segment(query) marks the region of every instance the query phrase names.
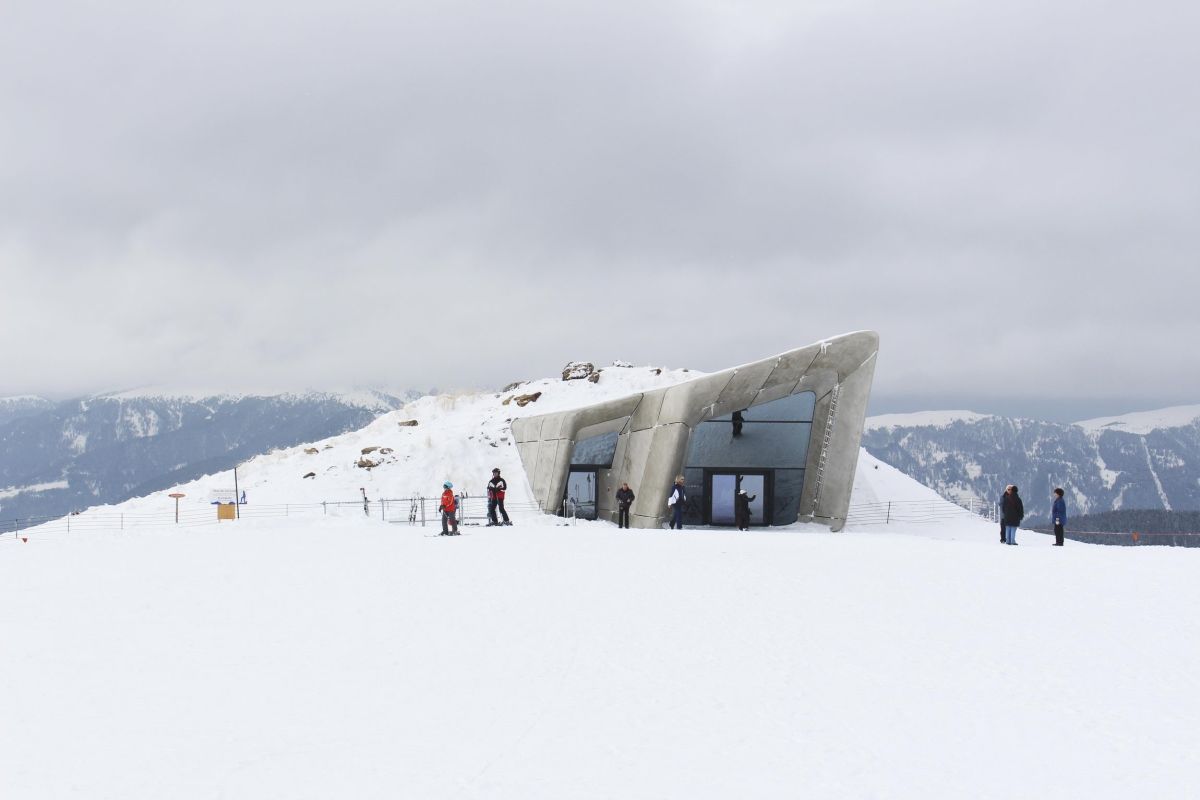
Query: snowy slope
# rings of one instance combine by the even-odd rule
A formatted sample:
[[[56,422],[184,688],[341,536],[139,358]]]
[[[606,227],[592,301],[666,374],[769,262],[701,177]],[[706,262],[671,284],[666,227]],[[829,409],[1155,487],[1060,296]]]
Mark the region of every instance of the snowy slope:
[[[1192,797],[1200,765],[1191,743],[1200,720],[1200,618],[1183,610],[1200,603],[1195,551],[1047,545],[1046,537],[1023,533],[1020,548],[996,547],[995,530],[864,452],[856,479],[852,520],[843,534],[810,524],[771,530],[621,531],[604,522],[573,524],[525,510],[511,529],[468,528],[458,540],[356,514],[242,520],[198,529],[158,523],[111,532],[77,532],[88,516],[155,514],[170,506],[163,493],[82,514],[72,534],[49,528],[0,537],[0,598],[8,682],[0,701],[0,780],[6,798],[494,798],[1059,798]],[[332,500],[436,490],[444,478],[481,488],[493,464],[505,470],[517,502],[528,497],[507,420],[686,379],[693,373],[606,369],[599,384],[541,380],[511,393],[545,392],[523,410],[495,394],[420,399],[354,433],[252,459],[239,470],[251,504]],[[206,492],[231,484],[224,472],[186,485],[187,502],[208,510]],[[863,521],[885,503],[920,512],[885,525]],[[353,466],[371,445],[394,449],[375,470]]]
[[[693,371],[638,367],[603,369],[599,383],[550,379],[526,382],[510,392],[429,396],[420,398],[354,432],[252,458],[239,467],[238,486],[246,491],[248,501],[258,504],[298,504],[356,500],[364,488],[370,498],[400,499],[416,494],[439,495],[443,480],[451,480],[458,490],[482,496],[492,468],[499,466],[508,480],[513,505],[529,502],[531,495],[510,430],[511,419],[575,407],[644,390],[667,386],[701,375]],[[233,489],[232,472],[221,472],[171,489],[188,495],[183,507],[207,507],[213,490]],[[170,506],[165,492],[102,509],[105,514],[116,508],[139,513]],[[522,408],[504,399],[539,392],[543,396]],[[355,465],[364,458],[381,463],[369,470]],[[379,450],[364,454],[366,447]]]

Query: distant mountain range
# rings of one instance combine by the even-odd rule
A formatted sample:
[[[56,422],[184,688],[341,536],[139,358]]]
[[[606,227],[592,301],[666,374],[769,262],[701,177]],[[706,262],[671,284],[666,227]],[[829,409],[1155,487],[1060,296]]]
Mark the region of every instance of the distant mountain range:
[[[393,393],[368,390],[350,393],[311,392],[253,395],[206,395],[202,393],[124,392],[58,402],[30,396],[0,399],[0,519],[59,516],[94,505],[114,503],[229,468],[243,459],[278,448],[314,441],[362,427],[381,414],[399,407],[419,393]]]
[[[1064,488],[1071,516],[1123,509],[1200,510],[1200,404],[1064,424],[957,411],[892,414],[868,418],[862,444],[869,452],[952,500],[994,502],[1008,483],[1018,484],[1031,523],[1049,518],[1050,494],[1057,485]]]

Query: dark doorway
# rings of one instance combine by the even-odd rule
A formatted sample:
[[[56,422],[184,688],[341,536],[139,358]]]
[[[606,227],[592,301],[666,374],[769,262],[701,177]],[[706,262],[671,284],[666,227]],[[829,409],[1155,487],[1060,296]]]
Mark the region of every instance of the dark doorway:
[[[735,522],[734,498],[738,490],[744,490],[755,498],[750,504],[751,515],[750,522],[752,526],[771,525],[772,476],[770,470],[744,471],[706,470],[706,495],[708,499],[705,523],[714,526],[733,526]]]
[[[569,472],[564,500],[564,511],[570,515],[574,509],[574,515],[579,518],[593,520],[597,518],[597,504],[598,468],[590,468],[573,466]]]

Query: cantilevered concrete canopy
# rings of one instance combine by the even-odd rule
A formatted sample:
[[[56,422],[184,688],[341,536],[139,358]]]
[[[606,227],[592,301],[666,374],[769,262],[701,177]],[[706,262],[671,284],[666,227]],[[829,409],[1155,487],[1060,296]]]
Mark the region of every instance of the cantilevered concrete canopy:
[[[666,500],[675,476],[682,473],[696,427],[705,421],[809,391],[815,396],[807,455],[801,455],[804,467],[797,519],[827,523],[836,532],[845,524],[878,348],[878,335],[868,330],[839,336],[759,361],[668,387],[578,409],[513,420],[513,434],[536,498],[543,511],[554,514],[561,508],[576,442],[603,434],[618,434],[610,468],[598,470],[596,498],[598,518],[616,520],[615,492],[622,482],[629,482],[638,495],[630,516],[633,527],[659,528],[668,515]]]

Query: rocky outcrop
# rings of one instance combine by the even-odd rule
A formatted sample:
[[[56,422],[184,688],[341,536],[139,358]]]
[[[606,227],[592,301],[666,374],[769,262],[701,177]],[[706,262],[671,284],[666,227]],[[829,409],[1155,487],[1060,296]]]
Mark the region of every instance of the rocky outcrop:
[[[562,380],[565,381],[582,379],[586,379],[595,372],[594,364],[587,362],[570,362],[562,369]]]

